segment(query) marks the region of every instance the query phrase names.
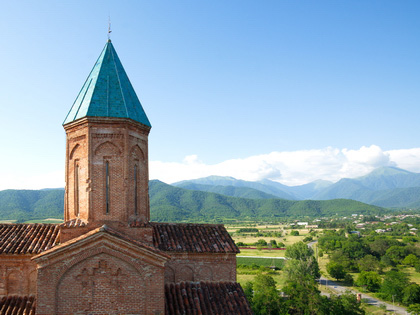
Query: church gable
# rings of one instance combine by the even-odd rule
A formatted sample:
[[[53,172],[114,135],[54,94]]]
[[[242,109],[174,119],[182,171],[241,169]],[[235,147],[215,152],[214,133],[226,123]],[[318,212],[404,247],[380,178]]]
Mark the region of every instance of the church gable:
[[[164,279],[164,264],[169,258],[157,250],[149,247],[138,242],[129,240],[119,233],[103,227],[92,231],[43,253],[33,258],[38,264],[38,283],[37,314],[107,314],[111,312],[118,314],[163,314],[164,308],[164,297],[163,293]]]

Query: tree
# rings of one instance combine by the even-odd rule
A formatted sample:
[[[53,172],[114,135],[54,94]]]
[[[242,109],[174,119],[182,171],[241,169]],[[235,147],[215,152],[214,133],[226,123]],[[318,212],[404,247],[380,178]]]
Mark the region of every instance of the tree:
[[[322,299],[318,287],[318,283],[314,280],[320,277],[320,273],[318,264],[313,254],[313,250],[301,241],[288,247],[286,251],[286,257],[290,258],[287,263],[285,270],[287,278],[285,287],[283,287],[283,292],[288,296],[287,305],[290,313],[295,314],[319,314]]]
[[[379,271],[380,269],[380,265],[378,259],[374,256],[370,255],[366,255],[360,259],[359,260],[357,264],[360,271]]]
[[[302,242],[298,242],[294,244],[287,247],[285,254],[286,257],[291,259],[300,260],[307,260],[309,257],[313,256],[313,252],[312,248],[308,247],[305,243]]]
[[[318,285],[312,277],[303,275],[299,278],[293,279],[288,279],[285,285],[282,290],[288,297],[286,303],[288,311],[289,310],[288,314],[304,314],[313,315],[320,314],[320,310],[322,306],[322,298],[318,289]]]
[[[334,262],[339,264],[343,266],[346,271],[357,271],[358,269],[355,263],[355,260],[348,257],[346,253],[345,253],[340,249],[339,249],[335,251],[330,255],[330,262]]]
[[[397,264],[401,262],[403,258],[404,258],[408,255],[408,251],[405,247],[401,246],[394,245],[387,249],[386,253],[386,257],[387,256]]]
[[[407,265],[413,267],[418,263],[418,259],[414,254],[410,254],[406,256],[402,262],[402,264]]]
[[[290,232],[291,237],[292,236],[299,236],[299,231],[293,230]]]
[[[320,278],[320,272],[318,264],[316,260],[313,255],[313,250],[304,243],[302,242],[298,242],[286,248],[285,256],[290,259],[286,267],[286,271],[291,279],[300,277],[303,275],[310,275],[314,279]]]
[[[412,315],[420,315],[420,304],[415,303],[417,304],[413,304],[409,306],[408,305],[407,311]]]
[[[335,262],[329,262],[326,267],[327,268],[327,272],[334,278],[337,280],[342,279],[344,279],[346,272],[343,265],[339,264]]]
[[[365,247],[363,245],[359,239],[355,240],[354,239],[350,239],[345,242],[343,242],[342,247],[343,252],[350,258],[353,259],[357,259],[363,257],[366,253]]]
[[[309,242],[313,240],[313,237],[311,236],[306,236],[302,241],[306,243],[307,242]]]
[[[420,287],[418,284],[414,283],[410,283],[407,287],[404,288],[402,302],[403,304],[407,305],[420,303]]]
[[[267,246],[267,242],[263,239],[259,239],[255,244],[258,250],[263,250],[261,249],[265,246]]]
[[[284,305],[283,301],[278,292],[276,288],[276,282],[271,276],[263,274],[258,274],[255,278],[252,284],[246,284],[244,291],[251,305],[252,309],[256,315],[273,315],[282,314],[284,309]]]
[[[243,288],[245,296],[246,296],[247,300],[251,303],[253,298],[253,282],[249,281],[247,282],[246,282]]]
[[[369,246],[372,252],[376,253],[377,256],[380,257],[384,255],[385,255],[386,251],[389,247],[389,241],[386,239],[377,237],[373,242],[369,244]]]
[[[374,271],[362,271],[359,275],[356,281],[357,286],[365,287],[368,291],[372,292],[376,292],[380,289],[382,280],[378,273]]]
[[[391,301],[394,295],[395,301],[402,302],[404,288],[409,285],[408,277],[405,273],[395,270],[391,270],[385,274],[383,282],[379,291],[381,297],[387,300]]]
[[[346,285],[351,286],[353,285],[354,281],[354,279],[352,275],[348,273],[347,272],[343,280]]]
[[[306,260],[289,260],[285,268],[284,269],[287,275],[288,279],[294,280],[298,280],[303,277],[308,276],[315,281],[317,279],[321,276],[318,264],[314,257],[311,257]]]
[[[385,266],[385,267],[394,266],[395,266],[395,263],[389,256],[385,255],[381,257],[381,264]]]
[[[358,302],[355,294],[351,293],[348,291],[340,296],[335,295],[331,295],[329,299],[325,297],[324,300],[324,305],[323,309],[322,314],[341,315],[364,315],[365,313],[361,306],[361,303]]]

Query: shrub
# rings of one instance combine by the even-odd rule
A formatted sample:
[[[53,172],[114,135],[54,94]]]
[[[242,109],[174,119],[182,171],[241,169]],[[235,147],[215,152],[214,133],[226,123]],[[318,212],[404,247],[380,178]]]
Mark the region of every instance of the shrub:
[[[313,240],[313,237],[312,236],[308,236],[304,238],[303,241],[304,242],[309,242]]]
[[[258,233],[259,231],[258,229],[254,228],[241,228],[236,231],[239,233]]]

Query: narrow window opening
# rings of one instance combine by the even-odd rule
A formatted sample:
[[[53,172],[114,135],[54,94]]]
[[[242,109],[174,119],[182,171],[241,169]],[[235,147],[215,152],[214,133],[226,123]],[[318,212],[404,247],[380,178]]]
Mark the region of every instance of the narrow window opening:
[[[74,170],[74,208],[75,216],[79,217],[79,168],[78,161],[75,161]]]
[[[138,213],[138,190],[137,173],[137,165],[134,165],[134,211],[136,216]]]
[[[110,213],[109,212],[109,194],[110,182],[109,165],[109,161],[106,161],[106,174],[105,185],[106,185],[105,189],[106,201],[106,214]]]

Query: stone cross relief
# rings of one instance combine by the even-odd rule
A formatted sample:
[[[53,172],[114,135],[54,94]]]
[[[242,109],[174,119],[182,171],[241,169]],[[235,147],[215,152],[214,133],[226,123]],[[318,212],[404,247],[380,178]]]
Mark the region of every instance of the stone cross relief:
[[[75,277],[81,286],[80,296],[81,308],[88,313],[91,311],[96,309],[95,305],[100,299],[103,301],[104,295],[108,295],[108,300],[111,305],[111,309],[117,310],[117,304],[121,303],[124,295],[124,290],[123,283],[127,280],[127,276],[123,274],[120,268],[112,270],[112,268],[108,267],[108,263],[104,260],[100,260],[96,268],[94,268],[89,272],[87,268],[84,268],[80,274]]]

